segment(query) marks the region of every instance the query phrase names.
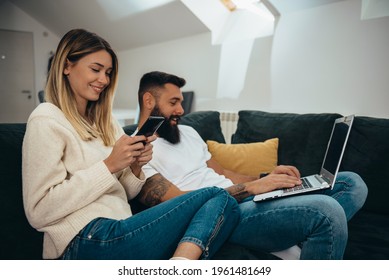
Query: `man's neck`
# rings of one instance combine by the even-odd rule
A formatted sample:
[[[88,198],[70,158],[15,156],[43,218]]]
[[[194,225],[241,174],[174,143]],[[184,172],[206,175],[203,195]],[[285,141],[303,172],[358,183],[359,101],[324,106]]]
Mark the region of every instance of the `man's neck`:
[[[144,124],[150,115],[148,115],[140,114],[139,120],[138,123],[138,129]]]

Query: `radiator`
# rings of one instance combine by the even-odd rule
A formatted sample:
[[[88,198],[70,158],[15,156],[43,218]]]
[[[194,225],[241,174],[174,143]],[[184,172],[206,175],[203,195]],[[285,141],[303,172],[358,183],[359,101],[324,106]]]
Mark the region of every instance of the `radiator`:
[[[223,134],[227,144],[230,144],[232,135],[235,133],[237,127],[238,117],[238,112],[237,112],[220,111],[220,120],[222,132]]]

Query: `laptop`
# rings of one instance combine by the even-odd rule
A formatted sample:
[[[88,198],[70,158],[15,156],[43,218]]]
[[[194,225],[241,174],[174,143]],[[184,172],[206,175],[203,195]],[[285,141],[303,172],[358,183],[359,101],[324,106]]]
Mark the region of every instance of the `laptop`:
[[[276,190],[254,196],[253,200],[256,202],[277,198],[310,192],[328,188],[332,188],[336,178],[347,142],[351,129],[354,118],[354,114],[336,119],[334,123],[333,127],[321,168],[320,173],[303,177],[301,178],[302,184],[298,186]]]

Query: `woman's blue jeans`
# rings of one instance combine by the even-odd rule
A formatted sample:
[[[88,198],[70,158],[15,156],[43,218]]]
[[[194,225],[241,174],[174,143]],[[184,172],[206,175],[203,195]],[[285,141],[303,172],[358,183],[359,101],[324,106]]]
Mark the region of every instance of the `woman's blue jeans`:
[[[367,186],[358,174],[350,172],[340,172],[332,190],[326,190],[319,193],[302,195],[256,203],[250,198],[239,204],[241,213],[241,219],[228,242],[240,245],[249,249],[270,252],[274,252],[284,250],[297,244],[302,244],[301,259],[342,259],[348,239],[348,231],[347,222],[363,205],[367,196]]]
[[[188,193],[143,211],[124,220],[115,220],[103,218],[94,219],[72,240],[61,259],[134,259],[138,260],[147,259],[169,259],[172,255],[180,242],[191,242],[198,245],[203,251],[201,259],[208,259],[217,251],[228,238],[239,220],[239,208],[237,203],[225,190],[215,187],[210,187]]]

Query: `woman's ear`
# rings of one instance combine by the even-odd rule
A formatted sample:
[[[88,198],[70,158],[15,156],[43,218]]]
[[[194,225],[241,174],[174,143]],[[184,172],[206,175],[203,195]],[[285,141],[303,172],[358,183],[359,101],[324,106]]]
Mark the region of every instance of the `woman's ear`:
[[[65,76],[69,75],[71,66],[72,66],[72,63],[67,59],[66,58],[66,62],[63,73]]]

